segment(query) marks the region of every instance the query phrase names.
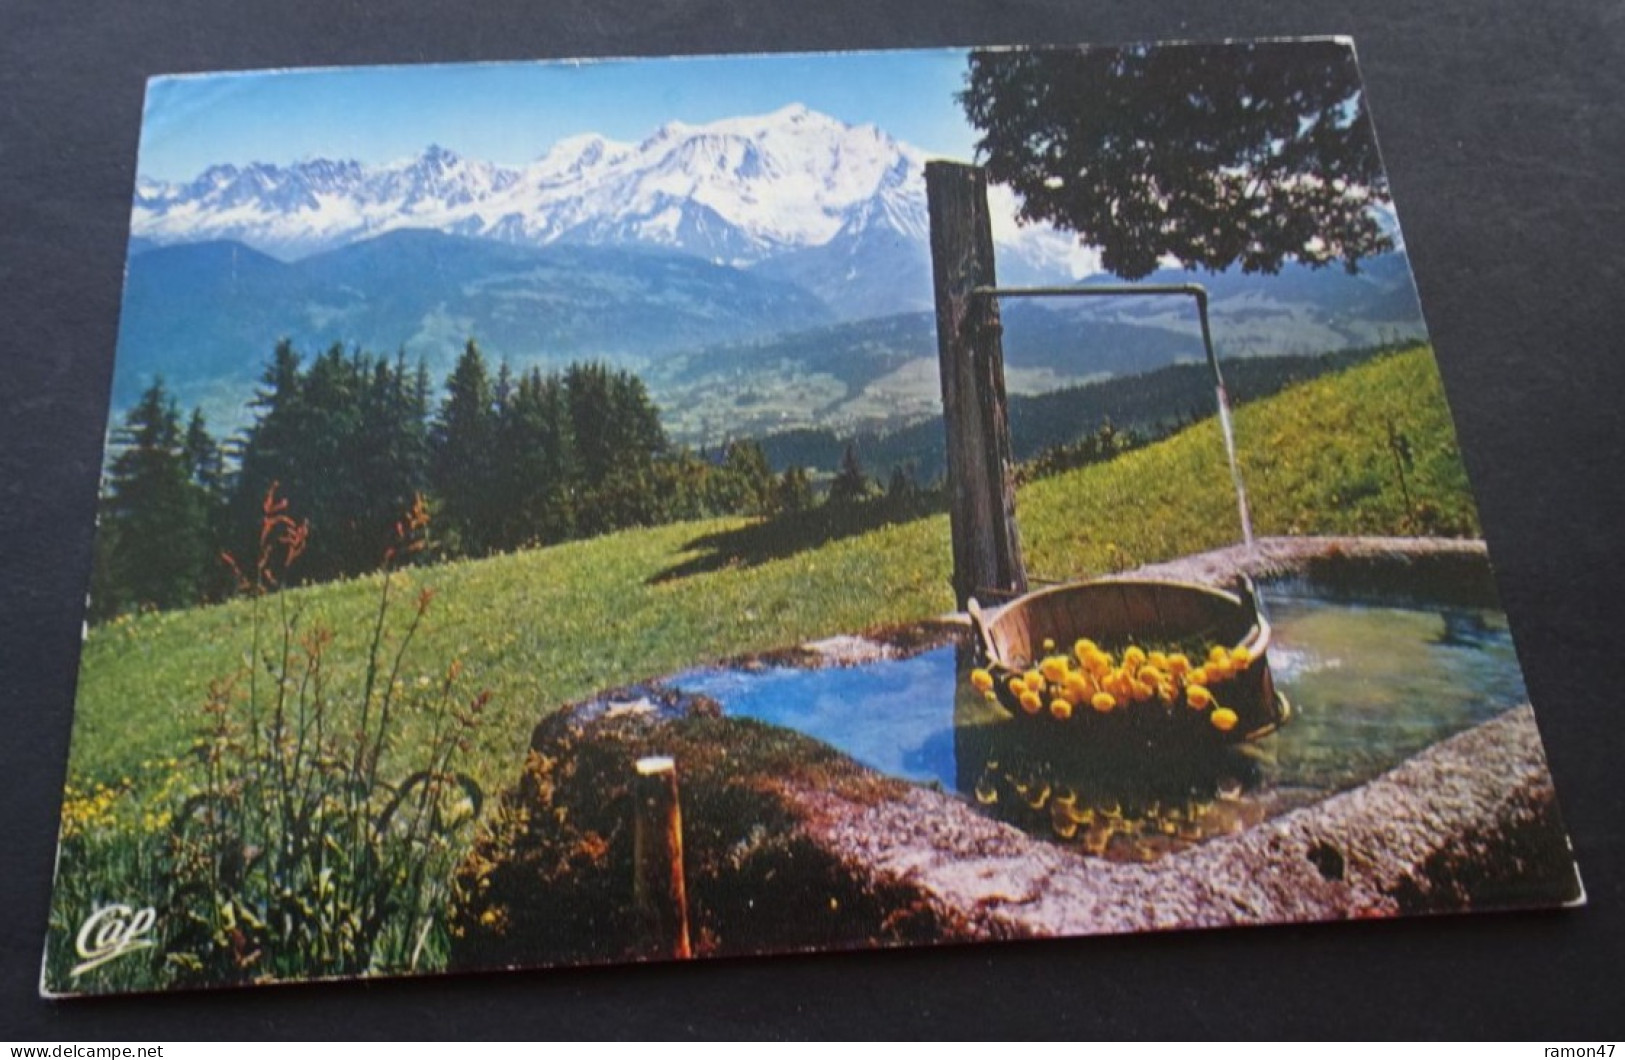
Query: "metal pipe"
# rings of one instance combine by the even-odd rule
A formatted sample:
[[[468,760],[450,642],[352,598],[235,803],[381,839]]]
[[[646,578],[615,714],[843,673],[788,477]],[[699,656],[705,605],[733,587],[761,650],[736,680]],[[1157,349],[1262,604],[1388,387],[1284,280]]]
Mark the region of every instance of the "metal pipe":
[[[970,292],[973,297],[996,299],[1014,297],[1113,297],[1136,296],[1189,296],[1196,300],[1206,358],[1215,384],[1216,396],[1229,466],[1237,498],[1243,541],[1250,548],[1253,542],[1253,532],[1248,501],[1236,454],[1227,392],[1211,337],[1208,294],[1203,284],[1171,284],[1008,287],[976,287]]]

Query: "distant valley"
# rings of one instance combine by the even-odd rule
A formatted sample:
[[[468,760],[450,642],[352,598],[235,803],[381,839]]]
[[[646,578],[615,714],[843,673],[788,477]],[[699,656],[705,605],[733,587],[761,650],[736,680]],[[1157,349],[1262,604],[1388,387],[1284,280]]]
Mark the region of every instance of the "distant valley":
[[[598,359],[643,375],[675,440],[698,446],[798,430],[886,434],[929,420],[940,411],[923,175],[924,154],[872,126],[854,127],[796,105],[773,113],[690,127],[673,122],[635,144],[578,136],[526,167],[501,167],[436,148],[386,167],[331,160],[211,167],[190,182],[141,181],[136,196],[113,396],[116,417],[159,375],[184,405],[201,405],[217,431],[245,426],[248,401],[276,342],[286,337],[309,356],[336,344],[423,359],[437,388],[467,339],[516,369]],[[1423,328],[1403,250],[1365,263],[1357,275],[1290,265],[1277,275],[1157,273],[1146,282],[1202,282],[1211,291],[1215,341],[1225,359],[1319,353],[1419,338]],[[1003,311],[1009,390],[1027,396],[1202,359],[1195,314],[1189,298],[1011,301]],[[1100,283],[1086,251],[1064,232],[1016,225],[1014,198],[997,186],[990,193],[1000,280],[1006,284]]]

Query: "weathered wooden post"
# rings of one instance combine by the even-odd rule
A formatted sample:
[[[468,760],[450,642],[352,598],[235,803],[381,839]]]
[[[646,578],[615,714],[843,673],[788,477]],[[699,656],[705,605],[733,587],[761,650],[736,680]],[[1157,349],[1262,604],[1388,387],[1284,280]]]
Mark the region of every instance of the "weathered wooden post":
[[[682,829],[675,761],[669,757],[646,757],[635,762],[634,796],[634,901],[645,924],[650,945],[661,955],[682,959],[691,957],[682,846]]]
[[[1008,425],[999,310],[995,298],[973,295],[974,289],[996,287],[994,253],[984,171],[980,167],[948,162],[928,162],[926,172],[939,356],[947,447],[947,468],[954,567],[952,584],[961,610],[972,596],[1013,596],[1026,592],[1027,584],[1014,511],[1014,478]]]

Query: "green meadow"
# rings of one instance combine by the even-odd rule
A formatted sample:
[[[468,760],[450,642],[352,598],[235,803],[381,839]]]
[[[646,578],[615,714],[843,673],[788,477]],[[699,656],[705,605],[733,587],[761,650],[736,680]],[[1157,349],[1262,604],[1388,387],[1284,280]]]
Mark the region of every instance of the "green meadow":
[[[383,649],[397,647],[421,591],[434,593],[397,679],[404,690],[438,688],[455,660],[461,664],[457,696],[491,693],[462,765],[490,792],[515,775],[536,720],[563,704],[605,689],[729,656],[951,611],[949,521],[940,515],[874,529],[787,555],[729,554],[729,541],[748,521],[729,519],[667,525],[490,558],[394,572],[390,580]],[[1257,534],[1478,534],[1476,517],[1431,350],[1419,347],[1295,387],[1237,410],[1236,435]],[[149,791],[196,739],[212,682],[246,673],[257,620],[262,650],[279,650],[284,613],[296,634],[325,627],[334,636],[324,662],[335,700],[359,688],[383,586],[376,575],[206,608],[133,616],[92,628],[85,641],[70,765],[70,784],[83,793],[98,783]],[[1059,579],[1121,569],[1236,542],[1240,531],[1217,418],[1211,418],[1163,441],[1098,465],[1028,484],[1019,492],[1017,509],[1028,567],[1035,577]],[[435,720],[424,712],[402,717],[386,753],[407,757]]]

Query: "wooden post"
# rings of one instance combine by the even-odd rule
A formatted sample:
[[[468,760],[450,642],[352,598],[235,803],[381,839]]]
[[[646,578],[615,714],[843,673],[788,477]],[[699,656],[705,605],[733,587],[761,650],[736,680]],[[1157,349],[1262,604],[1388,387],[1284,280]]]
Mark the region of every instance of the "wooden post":
[[[937,331],[947,447],[947,464],[954,571],[953,584],[958,605],[962,610],[973,595],[1004,597],[1025,593],[1027,586],[1014,510],[1014,477],[1007,415],[1000,320],[996,299],[971,295],[975,288],[996,286],[994,253],[984,171],[978,167],[951,162],[929,162],[926,170]]]
[[[675,761],[668,757],[647,757],[636,761],[634,787],[634,900],[647,928],[648,938],[659,955],[682,959],[691,957],[682,848],[682,830]]]

